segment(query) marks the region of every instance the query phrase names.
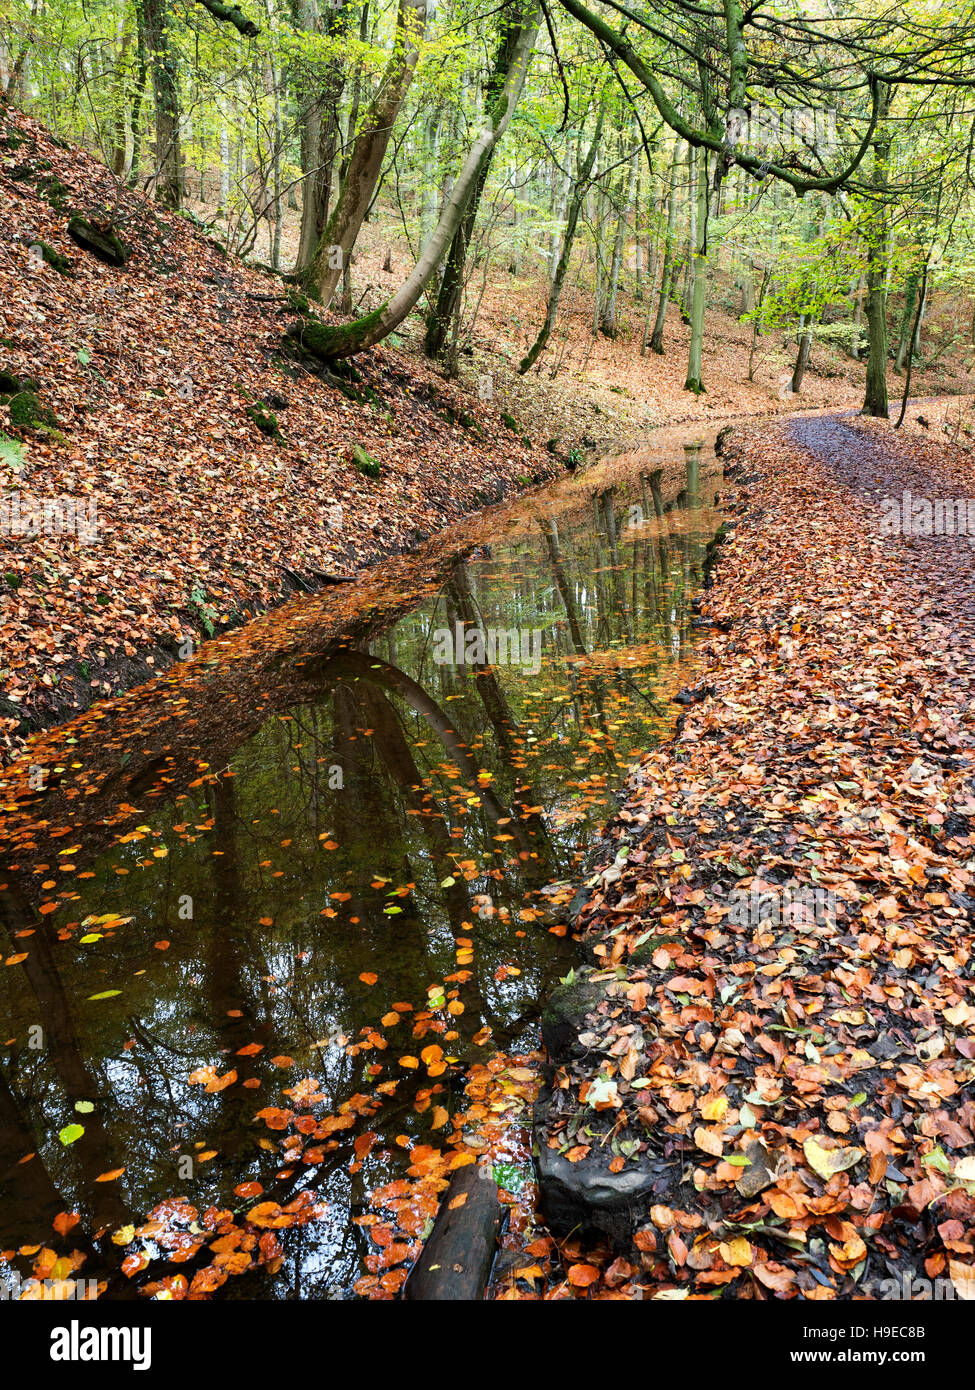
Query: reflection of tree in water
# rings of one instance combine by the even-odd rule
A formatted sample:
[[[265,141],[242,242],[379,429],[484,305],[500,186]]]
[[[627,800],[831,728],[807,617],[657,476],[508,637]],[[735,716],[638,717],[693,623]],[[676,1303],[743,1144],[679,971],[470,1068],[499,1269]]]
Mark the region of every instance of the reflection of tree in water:
[[[618,775],[615,747],[621,726],[640,740],[653,719],[653,691],[687,638],[687,602],[698,578],[701,542],[691,528],[670,524],[653,474],[635,486],[654,509],[653,529],[621,526],[630,493],[615,486],[595,496],[592,513],[527,516],[513,539],[450,571],[439,598],[354,645],[289,660],[281,690],[270,685],[263,725],[241,717],[242,743],[194,750],[221,772],[182,796],[175,817],[159,773],[183,793],[188,779],[165,758],[141,765],[138,783],[120,776],[119,789],[143,802],[142,816],[169,854],[159,863],[134,844],[103,853],[71,912],[82,919],[113,906],[134,919],[99,959],[39,927],[28,904],[5,915],[13,930],[36,927],[21,974],[17,1018],[37,1015],[49,1025],[50,1054],[29,1073],[20,1055],[0,1083],[0,1166],[16,1183],[17,1245],[35,1236],[57,1210],[97,1208],[114,1229],[183,1187],[175,1177],[178,1155],[211,1146],[219,1157],[188,1186],[193,1201],[231,1202],[234,1184],[258,1176],[274,1201],[313,1185],[339,1205],[362,1206],[369,1167],[348,1173],[355,1135],[370,1127],[380,1134],[376,1155],[401,1132],[430,1138],[414,1105],[427,1080],[422,1070],[402,1076],[393,1095],[313,1162],[277,1169],[282,1159],[257,1147],[266,1133],[252,1118],[300,1076],[314,1076],[333,1107],[373,1087],[370,1064],[390,1061],[444,1035],[411,1032],[429,985],[457,973],[456,938],[473,938],[473,957],[454,986],[464,1011],[448,1020],[452,1052],[467,1061],[489,1027],[493,1046],[522,1040],[547,986],[568,964],[564,946],[543,932],[518,954],[512,923],[535,889],[571,871],[579,852],[579,828],[556,813],[567,803],[602,819],[601,777]],[[446,623],[545,631],[542,671],[433,663],[430,634]],[[361,1254],[361,1232],[339,1219],[331,1232],[294,1231],[281,1276],[259,1276],[263,1294],[308,1291],[325,1241],[333,1264]],[[50,1145],[51,1115],[106,1092],[115,1099],[85,1118],[85,1138],[63,1153]],[[72,1002],[104,988],[105,962],[130,981],[121,999],[95,1006],[89,1030],[73,1023]],[[393,999],[412,1002],[402,1026],[387,1028],[389,1051],[351,1051],[336,1035],[357,1043],[374,1032]],[[236,1083],[212,1095],[186,1083],[192,1069],[212,1064],[237,1073]],[[96,1184],[98,1174],[125,1161],[134,1182]],[[474,893],[491,893],[498,915],[475,914]],[[21,1155],[46,1146],[53,1161],[34,1160],[14,1171]],[[621,654],[632,645],[652,644],[634,667]],[[193,898],[193,920],[181,921],[176,905],[187,894]],[[515,984],[499,968],[517,960],[525,974]],[[276,1054],[294,1055],[296,1070],[274,1070]],[[448,1071],[442,1098],[447,1105],[459,1079]],[[388,1176],[405,1157],[376,1159]],[[172,938],[169,953],[153,951],[157,937]]]

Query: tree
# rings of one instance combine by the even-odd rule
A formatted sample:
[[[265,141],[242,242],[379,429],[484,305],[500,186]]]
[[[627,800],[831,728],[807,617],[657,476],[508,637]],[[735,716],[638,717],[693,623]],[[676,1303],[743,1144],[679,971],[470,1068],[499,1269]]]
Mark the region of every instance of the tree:
[[[380,82],[379,91],[368,109],[356,138],[337,203],[323,232],[313,260],[304,276],[305,281],[327,307],[339,282],[373,197],[395,121],[414,76],[425,29],[427,0],[399,0],[392,55]]]
[[[400,288],[379,309],[346,325],[332,327],[307,322],[298,332],[303,345],[326,361],[350,356],[380,341],[401,323],[414,308],[462,220],[483,159],[505,132],[523,87],[539,26],[540,14],[537,8],[528,8],[521,23],[509,70],[495,102],[485,115],[478,134],[455,181],[437,225],[423,249],[411,274]]]

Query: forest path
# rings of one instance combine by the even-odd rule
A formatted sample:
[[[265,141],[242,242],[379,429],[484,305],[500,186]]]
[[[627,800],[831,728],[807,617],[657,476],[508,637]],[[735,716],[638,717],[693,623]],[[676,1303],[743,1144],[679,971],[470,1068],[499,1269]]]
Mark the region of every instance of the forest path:
[[[905,435],[889,440],[856,427],[852,422],[859,418],[853,411],[812,417],[798,417],[789,422],[786,433],[789,440],[829,468],[836,480],[860,499],[876,506],[880,520],[885,499],[898,502],[903,523],[905,509],[917,504],[954,501],[965,496],[965,485],[941,460],[933,460],[926,452],[912,448],[911,436]],[[959,647],[972,653],[975,636],[975,530],[969,522],[967,534],[917,534],[924,524],[914,520],[915,535],[893,534],[885,538],[902,565],[905,581],[927,601],[937,595],[943,600],[930,615],[947,623]],[[970,516],[975,522],[975,501],[973,497]]]

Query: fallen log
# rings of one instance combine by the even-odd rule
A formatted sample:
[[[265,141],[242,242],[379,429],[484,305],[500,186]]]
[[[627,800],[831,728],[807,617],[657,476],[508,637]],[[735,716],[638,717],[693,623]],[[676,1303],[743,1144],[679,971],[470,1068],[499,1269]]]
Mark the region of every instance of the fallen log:
[[[504,1213],[490,1163],[468,1164],[455,1172],[443,1196],[435,1222],[421,1254],[404,1287],[403,1298],[413,1301],[477,1301],[483,1297],[497,1249],[497,1241]]]

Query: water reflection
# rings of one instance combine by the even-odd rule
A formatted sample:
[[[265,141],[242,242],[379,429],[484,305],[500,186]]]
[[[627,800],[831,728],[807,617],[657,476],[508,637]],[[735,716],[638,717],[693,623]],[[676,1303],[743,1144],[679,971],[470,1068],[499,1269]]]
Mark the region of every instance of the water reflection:
[[[571,945],[550,930],[540,890],[553,880],[573,878],[630,760],[670,728],[669,695],[687,679],[691,599],[700,585],[705,544],[715,530],[714,479],[696,445],[674,466],[620,463],[494,514],[467,534],[460,554],[441,549],[425,575],[415,561],[369,579],[337,631],[326,632],[324,599],[310,599],[203,653],[197,665],[44,740],[44,791],[16,794],[3,837],[0,908],[8,939],[0,982],[7,1046],[0,1081],[0,1248],[23,1275],[38,1266],[36,1249],[84,1256],[83,1272],[119,1298],[178,1266],[190,1281],[211,1257],[213,1224],[262,1200],[286,1204],[312,1189],[329,1204],[314,1220],[274,1233],[261,1258],[222,1236],[241,1263],[216,1297],[340,1297],[360,1276],[366,1239],[352,1218],[364,1210],[369,1189],[405,1171],[410,1143],[436,1142],[430,1100],[450,1111],[461,1094],[465,1065],[498,1049],[532,1045],[540,999],[572,960]],[[437,659],[440,630],[541,634],[541,665]],[[193,1207],[170,1206],[147,1227],[145,1214],[180,1197]],[[51,1232],[61,1212],[79,1215],[68,1231]],[[418,1063],[431,1044],[444,1059]],[[175,1210],[180,1239],[163,1228]]]

